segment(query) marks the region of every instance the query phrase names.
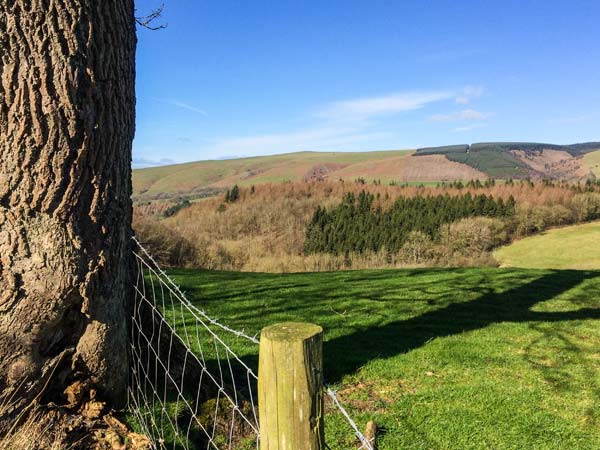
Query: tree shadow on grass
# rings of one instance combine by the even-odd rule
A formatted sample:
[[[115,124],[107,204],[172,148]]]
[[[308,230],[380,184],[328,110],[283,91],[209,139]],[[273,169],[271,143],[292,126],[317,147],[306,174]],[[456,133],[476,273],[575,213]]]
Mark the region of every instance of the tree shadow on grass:
[[[592,303],[600,295],[596,290],[600,284],[600,272],[582,271],[546,271],[533,274],[510,271],[495,273],[492,281],[483,273],[457,269],[439,270],[393,272],[389,271],[319,274],[307,281],[302,274],[291,280],[286,276],[252,275],[261,285],[248,284],[249,290],[243,283],[229,296],[218,290],[207,297],[196,285],[188,286],[192,299],[197,298],[208,304],[223,300],[232,301],[237,319],[256,318],[258,312],[279,316],[284,313],[300,320],[319,320],[319,313],[340,301],[352,302],[358,298],[372,307],[374,301],[382,307],[373,314],[388,311],[394,315],[394,305],[401,303],[398,314],[414,313],[419,315],[378,326],[373,325],[340,337],[334,337],[324,343],[326,380],[336,383],[344,376],[354,374],[363,366],[373,360],[391,358],[421,347],[433,339],[480,329],[502,322],[527,323],[531,327],[539,326],[545,334],[540,340],[530,344],[542,348],[549,339],[560,340],[562,347],[572,352],[579,350],[545,323],[600,318],[600,302]],[[199,386],[203,385],[202,404],[218,395],[218,386],[207,382],[206,373],[212,373],[222,383],[226,392],[235,392],[242,397],[253,399],[251,392],[256,392],[254,381],[248,383],[245,365],[256,371],[259,358],[253,347],[248,355],[243,345],[240,360],[228,362],[229,355],[222,352],[220,360],[210,351],[205,353],[202,366],[187,357],[190,345],[173,345],[169,335],[164,338],[170,354],[168,367],[186,367],[174,376],[175,385],[192,401],[198,401]],[[579,388],[580,383],[569,384],[570,371],[557,371],[555,367],[549,368],[537,361],[535,353],[528,347],[526,357],[556,389]],[[542,302],[557,298],[575,287],[579,287],[562,298],[570,306],[579,310],[540,312]],[[243,279],[246,274],[211,274],[213,284]],[[242,306],[234,302],[247,296],[263,297],[269,305],[268,311],[254,302]],[[178,321],[177,331],[184,322],[188,330],[194,330],[198,325],[193,317],[178,315],[172,318]],[[224,416],[229,424],[228,405],[225,401],[218,415],[213,408],[206,419],[209,423]],[[343,314],[335,314],[325,327],[330,330],[337,326],[345,326]],[[421,313],[410,305],[423,307],[423,301],[437,309]],[[189,426],[190,415],[179,414],[182,430]],[[590,408],[587,419],[590,424],[596,424],[596,413]],[[519,286],[500,292],[494,291],[515,283]],[[577,364],[585,364],[578,354],[571,358]],[[202,434],[192,439],[205,447]],[[582,371],[581,377],[593,377],[593,372]],[[389,320],[390,315],[381,314],[381,320]],[[594,278],[599,282],[579,284]]]
[[[488,272],[459,269],[395,270],[280,275],[266,274],[208,273],[211,283],[225,283],[250,277],[254,280],[247,285],[243,283],[231,293],[231,288],[215,291],[207,296],[200,285],[188,282],[183,284],[192,300],[197,299],[208,305],[230,300],[236,320],[243,324],[252,325],[254,333],[276,316],[278,320],[305,320],[318,322],[328,330],[346,326],[345,308],[359,298],[361,306],[350,314],[368,314],[366,322],[373,324],[343,336],[329,338],[324,345],[326,379],[331,382],[336,382],[346,375],[352,374],[372,360],[390,358],[418,348],[433,339],[484,328],[495,323],[510,322],[527,322],[536,323],[588,319],[600,319],[600,307],[592,303],[600,280],[600,271],[559,270],[530,273],[517,270],[495,272],[491,280]],[[568,295],[569,306],[583,308],[575,311],[547,312],[534,311],[536,305],[551,300],[591,279],[598,279],[598,283],[587,283]],[[412,310],[419,315],[378,326],[373,323],[389,319],[396,309],[405,316]],[[244,348],[242,360],[253,368],[257,367],[257,354],[251,349],[249,355]],[[436,309],[421,313],[424,302]],[[377,302],[379,307],[369,312],[369,302]],[[516,285],[514,288],[498,292],[498,288]],[[253,300],[242,305],[238,300],[248,298]],[[196,325],[190,317],[188,327]],[[254,298],[265,299],[259,305]],[[181,275],[191,276],[189,272],[181,271]],[[263,319],[256,319],[259,310]],[[198,275],[192,271],[192,281]]]
[[[582,308],[574,311],[554,312],[543,312],[531,311],[535,305],[554,298],[578,285],[587,279],[600,276],[599,272],[565,270],[550,272],[533,281],[510,290],[498,293],[489,291],[475,300],[453,303],[443,308],[431,311],[409,319],[397,321],[378,327],[372,327],[327,341],[324,345],[326,379],[330,382],[336,383],[345,375],[352,374],[372,360],[390,358],[418,348],[435,338],[449,336],[467,331],[480,329],[495,323],[512,322],[549,322],[590,319],[600,319],[600,308]],[[460,296],[460,290],[455,295]]]

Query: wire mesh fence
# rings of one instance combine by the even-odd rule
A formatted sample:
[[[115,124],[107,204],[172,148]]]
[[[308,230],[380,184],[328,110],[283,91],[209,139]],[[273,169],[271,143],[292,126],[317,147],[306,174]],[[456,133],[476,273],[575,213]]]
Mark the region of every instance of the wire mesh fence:
[[[236,449],[243,450],[258,449],[260,444],[257,396],[256,358],[236,354],[231,343],[239,339],[257,346],[259,339],[242,331],[235,330],[219,322],[192,304],[138,241],[134,239],[136,246],[134,253],[137,270],[130,339],[131,367],[131,379],[129,389],[129,408],[140,431],[150,438],[156,449],[190,450],[205,449]],[[347,421],[348,430],[353,432],[361,449],[374,450],[341,404],[334,391],[327,389],[331,404]]]
[[[256,403],[256,374],[216,332],[258,342],[254,338],[223,326],[190,303],[138,242],[138,248],[134,253],[137,265],[137,275],[132,322],[131,348],[132,362],[132,378],[129,391],[131,409],[144,433],[150,437],[157,448],[187,449],[222,449],[257,448],[259,432]]]

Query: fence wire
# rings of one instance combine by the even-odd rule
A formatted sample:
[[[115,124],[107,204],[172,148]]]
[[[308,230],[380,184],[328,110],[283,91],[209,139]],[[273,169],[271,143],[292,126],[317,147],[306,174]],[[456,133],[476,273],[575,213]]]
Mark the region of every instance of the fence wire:
[[[222,325],[191,304],[139,243],[138,248],[134,253],[137,269],[131,336],[132,378],[129,391],[130,407],[144,433],[150,437],[157,448],[174,450],[258,448],[259,432],[256,403],[256,374],[216,332],[231,334],[236,338],[247,339],[255,343],[256,339]]]
[[[229,344],[232,339],[241,339],[256,344],[260,343],[257,338],[222,324],[191,303],[140,243],[134,238],[136,246],[134,253],[137,271],[131,329],[130,349],[132,370],[129,391],[129,408],[142,432],[151,439],[155,449],[189,450],[206,449],[231,449],[250,450],[259,448],[259,430],[257,396],[257,375],[248,362],[234,352]],[[360,444],[359,449],[373,450],[371,443],[366,439],[332,390],[325,388],[331,403],[343,416]]]
[[[360,442],[360,446],[358,450],[364,449],[369,450],[374,450],[374,446],[372,442],[367,438],[361,432],[355,422],[341,403],[335,391],[326,386],[325,391],[331,400],[332,403],[344,417],[357,438]]]

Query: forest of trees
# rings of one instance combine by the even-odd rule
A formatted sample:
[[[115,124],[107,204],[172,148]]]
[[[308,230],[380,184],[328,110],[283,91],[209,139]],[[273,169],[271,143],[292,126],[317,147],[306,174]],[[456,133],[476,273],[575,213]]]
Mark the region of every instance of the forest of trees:
[[[164,266],[266,272],[319,271],[363,268],[367,269],[421,265],[431,267],[495,265],[491,250],[514,239],[533,235],[549,228],[600,219],[600,185],[596,183],[574,184],[554,181],[509,180],[505,182],[475,181],[442,183],[435,186],[421,186],[378,183],[359,183],[335,181],[276,183],[239,188],[239,199],[232,203],[225,202],[223,194],[192,203],[168,218],[163,212],[175,203],[160,201],[136,205],[134,226],[137,236]],[[307,226],[312,222],[317,208],[328,213],[337,208],[350,193],[356,200],[364,189],[373,195],[372,209],[390,211],[398,199],[420,198],[447,196],[454,198],[470,195],[472,199],[484,196],[507,206],[512,196],[515,201],[514,214],[500,217],[466,217],[442,224],[433,237],[419,230],[410,232],[398,253],[391,253],[389,249],[342,252],[338,255],[327,252],[306,253]],[[433,208],[424,207],[420,215]]]
[[[384,249],[392,253],[398,252],[412,231],[417,231],[425,234],[434,240],[438,237],[441,225],[454,222],[463,218],[480,216],[501,218],[511,216],[515,213],[515,199],[511,196],[506,202],[501,198],[495,199],[490,195],[479,194],[474,196],[469,193],[457,196],[446,195],[406,197],[399,197],[390,208],[385,210],[380,206],[375,206],[375,195],[366,191],[362,191],[356,196],[350,192],[344,198],[341,204],[330,209],[318,207],[307,226],[305,246],[306,253],[329,253],[337,255],[354,252],[362,253],[368,251],[376,252]]]

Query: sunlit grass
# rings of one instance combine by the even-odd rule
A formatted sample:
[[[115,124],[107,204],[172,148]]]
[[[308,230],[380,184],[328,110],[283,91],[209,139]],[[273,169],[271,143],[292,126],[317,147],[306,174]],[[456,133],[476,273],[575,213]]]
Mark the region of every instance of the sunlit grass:
[[[600,150],[595,151],[585,154],[582,159],[584,164],[597,176],[600,176]]]
[[[550,230],[539,235],[517,241],[512,244],[497,250],[494,254],[495,259],[502,265],[512,267],[566,269],[600,269],[600,221]]]
[[[325,367],[327,380],[334,385],[362,428],[372,418],[386,431],[380,438],[380,449],[600,449],[600,272],[505,269],[441,269],[429,270],[364,271],[283,275],[175,270],[170,272],[195,304],[228,325],[254,335],[267,325],[288,320],[315,322],[325,327]],[[352,434],[340,416],[330,411],[326,425],[327,444],[333,449],[355,448]],[[251,365],[257,365],[257,346],[235,337],[227,341]]]

